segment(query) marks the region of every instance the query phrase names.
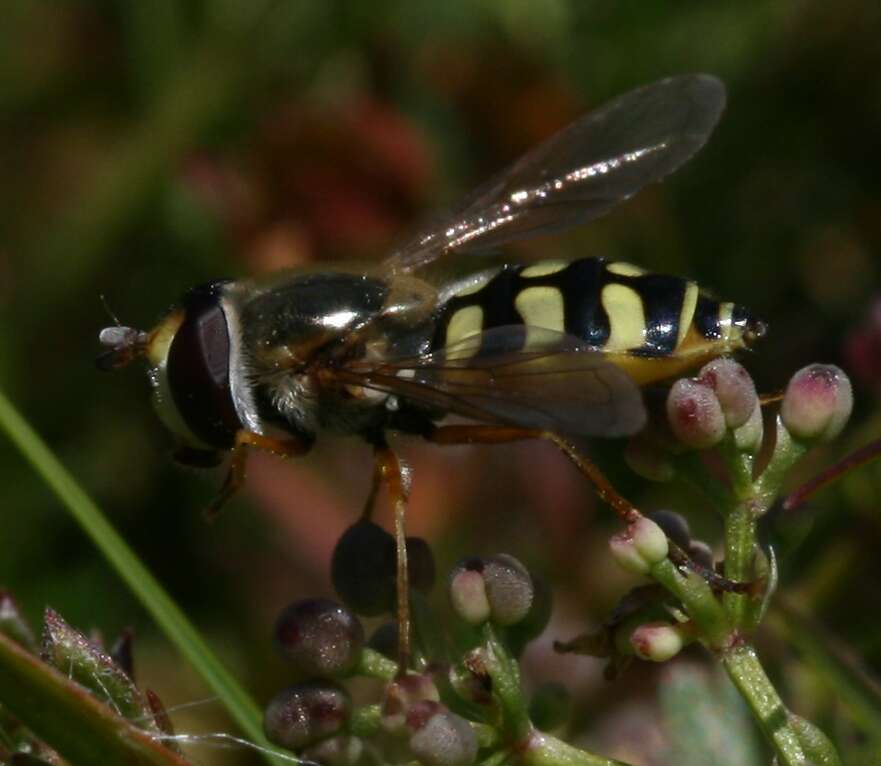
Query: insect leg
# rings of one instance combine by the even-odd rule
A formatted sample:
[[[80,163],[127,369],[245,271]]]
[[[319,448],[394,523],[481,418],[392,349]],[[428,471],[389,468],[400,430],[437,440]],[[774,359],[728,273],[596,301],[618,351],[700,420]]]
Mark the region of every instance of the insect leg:
[[[387,445],[381,443],[375,447],[375,486],[381,483],[386,486],[394,511],[394,533],[396,548],[396,581],[399,673],[404,674],[409,666],[411,653],[410,642],[409,587],[405,524],[406,509],[409,496],[409,478],[407,468]]]
[[[496,444],[531,439],[540,439],[552,442],[562,451],[589,480],[600,499],[610,505],[624,522],[629,524],[638,520],[642,515],[639,510],[617,492],[598,467],[577,450],[575,445],[555,432],[517,427],[484,425],[453,425],[437,427],[425,436],[428,440],[438,444]],[[671,550],[670,558],[677,567],[689,569],[704,577],[714,589],[740,593],[752,593],[762,583],[744,583],[731,581],[693,561],[686,553],[670,542]]]
[[[209,520],[215,519],[222,507],[241,489],[245,482],[248,451],[252,448],[270,452],[282,457],[292,457],[301,455],[308,451],[309,445],[297,439],[276,439],[240,429],[236,434],[234,445],[231,450],[231,460],[222,486],[218,494],[205,510],[204,515]]]
[[[578,451],[575,445],[560,435],[551,431],[509,426],[479,425],[451,425],[437,427],[425,436],[428,440],[438,444],[496,444],[524,440],[546,440],[556,445],[591,483],[600,499],[609,504],[618,515],[628,524],[635,521],[642,515],[633,505],[617,492],[609,481],[595,464]]]

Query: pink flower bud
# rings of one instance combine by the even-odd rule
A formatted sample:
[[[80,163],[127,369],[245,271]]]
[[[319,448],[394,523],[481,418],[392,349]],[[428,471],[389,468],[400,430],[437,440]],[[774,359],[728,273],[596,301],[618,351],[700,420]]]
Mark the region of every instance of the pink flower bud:
[[[733,429],[744,425],[750,417],[759,402],[754,383],[748,372],[741,364],[730,358],[718,358],[705,365],[699,373],[698,380],[714,390],[719,401],[727,426]]]
[[[639,626],[630,634],[630,643],[635,654],[642,659],[657,662],[664,662],[675,656],[684,646],[683,635],[679,627],[663,622],[651,622]]]
[[[726,432],[726,422],[719,399],[712,388],[698,381],[690,379],[680,379],[675,382],[667,398],[667,416],[674,434],[682,442],[688,446],[697,449],[709,448],[720,442]]]
[[[647,574],[653,565],[665,559],[668,553],[668,542],[665,534],[658,524],[645,517],[641,518],[610,539],[610,549],[613,556],[622,568],[637,574]]]
[[[785,426],[796,439],[823,442],[832,440],[840,433],[849,418],[854,403],[850,380],[840,368],[832,365],[813,364],[800,370],[790,379],[781,407],[781,417]]]

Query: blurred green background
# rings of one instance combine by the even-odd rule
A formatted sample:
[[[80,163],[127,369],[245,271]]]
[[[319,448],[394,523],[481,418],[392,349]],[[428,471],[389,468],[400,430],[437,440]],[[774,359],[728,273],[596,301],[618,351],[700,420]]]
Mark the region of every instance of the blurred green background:
[[[465,191],[576,116],[619,93],[671,74],[705,70],[729,85],[729,108],[708,147],[680,173],[587,228],[520,248],[535,254],[598,254],[697,278],[726,298],[747,304],[770,321],[771,334],[745,361],[764,391],[780,389],[794,370],[812,361],[837,362],[854,376],[858,404],[852,426],[837,444],[813,452],[800,469],[801,479],[881,433],[881,300],[877,254],[881,249],[881,5],[876,0],[719,2],[470,0],[341,2],[4,0],[0,38],[0,372],[2,386],[73,471],[259,701],[266,701],[286,678],[269,640],[274,616],[292,598],[330,592],[327,570],[333,542],[358,513],[370,478],[369,451],[352,441],[330,441],[302,462],[253,459],[249,489],[211,526],[199,515],[223,476],[180,471],[168,458],[170,441],[150,409],[147,380],[136,370],[105,377],[94,370],[98,330],[109,323],[101,294],[125,324],[149,328],[186,287],[210,279],[341,258],[379,259],[419,218]],[[638,666],[612,685],[602,681],[599,661],[551,656],[550,642],[599,623],[632,581],[612,566],[604,546],[615,524],[564,460],[545,447],[439,450],[408,443],[416,478],[410,528],[432,541],[442,572],[464,554],[509,551],[549,576],[557,595],[553,625],[527,654],[528,679],[565,679],[577,701],[575,739],[640,764],[692,763],[681,699],[708,700],[693,684],[706,665],[700,652],[689,653],[672,671]],[[881,669],[880,468],[871,465],[774,526],[786,600],[830,634],[773,613],[761,640],[771,673],[796,712],[817,720],[839,743],[849,763],[868,763],[879,736],[829,673],[827,652],[840,650],[865,668]],[[203,699],[205,691],[49,493],[5,442],[0,443],[3,524],[0,583],[14,592],[34,621],[48,603],[77,626],[110,635],[134,625],[139,678],[171,707]],[[646,509],[666,504],[686,513],[700,536],[718,543],[720,525],[710,508],[645,487],[620,472],[616,478]],[[174,714],[179,732],[232,730],[218,705],[207,702]],[[200,763],[257,764],[253,753],[193,750]],[[730,764],[767,763],[767,757],[725,748]]]

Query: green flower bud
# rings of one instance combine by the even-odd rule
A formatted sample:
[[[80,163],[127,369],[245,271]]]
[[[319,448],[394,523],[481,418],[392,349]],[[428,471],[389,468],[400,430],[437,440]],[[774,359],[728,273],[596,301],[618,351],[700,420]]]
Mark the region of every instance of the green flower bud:
[[[455,613],[462,619],[470,624],[476,625],[485,622],[489,619],[491,611],[486,591],[486,585],[482,572],[474,568],[469,569],[467,561],[464,566],[454,570],[450,583],[450,598]]]
[[[719,399],[712,388],[698,381],[690,379],[680,379],[675,382],[669,393],[666,406],[668,419],[672,430],[677,439],[687,446],[696,449],[706,449],[719,443],[725,435],[726,422]]]
[[[800,370],[789,381],[780,410],[782,421],[794,438],[806,441],[827,442],[835,438],[843,429],[850,415],[853,404],[853,395],[850,380],[840,368],[832,365],[813,364]]]
[[[757,402],[753,411],[745,423],[734,430],[735,444],[740,451],[750,453],[757,453],[762,445],[764,430],[764,425],[762,413],[761,404]]]
[[[637,574],[647,574],[653,565],[665,559],[669,549],[667,538],[664,532],[658,524],[646,517],[642,517],[635,522],[631,524],[623,531],[613,536],[610,540],[610,549],[614,558],[625,569]]]
[[[666,510],[660,510],[648,514],[648,518],[655,522],[664,532],[669,539],[681,548],[686,549],[689,545],[691,538],[690,528],[687,520],[681,515],[672,511]]]
[[[461,618],[472,624],[479,624],[489,619],[498,624],[505,626],[513,625],[524,619],[529,612],[534,596],[534,588],[531,577],[525,567],[513,557],[506,554],[500,554],[487,558],[473,558],[462,561],[453,571],[450,582],[450,594],[453,608]]]

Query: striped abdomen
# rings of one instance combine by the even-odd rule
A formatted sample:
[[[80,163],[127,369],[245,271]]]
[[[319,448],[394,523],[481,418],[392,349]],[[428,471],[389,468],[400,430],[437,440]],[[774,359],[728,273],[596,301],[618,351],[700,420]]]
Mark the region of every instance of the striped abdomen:
[[[696,366],[706,360],[745,346],[761,328],[742,307],[710,298],[691,280],[650,273],[626,263],[607,262],[599,258],[585,258],[572,261],[543,261],[528,265],[509,265],[485,273],[452,294],[442,307],[433,344],[435,348],[442,348],[489,329],[502,326],[523,325],[523,347],[529,349],[529,327],[544,328],[579,338],[590,348],[605,353],[641,384],[675,375]]]

